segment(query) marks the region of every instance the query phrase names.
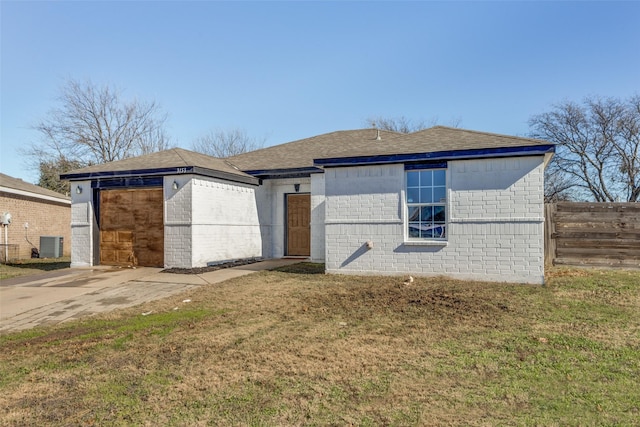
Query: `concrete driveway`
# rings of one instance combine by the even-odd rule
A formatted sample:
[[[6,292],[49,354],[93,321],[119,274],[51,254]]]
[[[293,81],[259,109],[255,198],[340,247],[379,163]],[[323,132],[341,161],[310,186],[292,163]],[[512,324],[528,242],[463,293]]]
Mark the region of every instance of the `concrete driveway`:
[[[179,293],[194,288],[221,282],[233,278],[260,271],[300,262],[302,260],[279,259],[265,261],[196,275],[161,273],[162,269],[145,267],[133,268],[101,267],[67,269],[46,273],[41,275],[2,280],[0,284],[0,334],[27,329],[41,325],[57,323],[115,309],[133,306]]]

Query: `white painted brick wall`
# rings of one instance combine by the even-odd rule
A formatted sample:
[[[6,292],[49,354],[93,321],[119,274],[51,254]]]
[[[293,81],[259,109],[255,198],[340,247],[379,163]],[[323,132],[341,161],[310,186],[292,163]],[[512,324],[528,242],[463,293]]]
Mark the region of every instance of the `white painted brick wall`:
[[[213,178],[191,175],[183,175],[176,178],[166,176],[164,185],[165,199],[165,266],[170,267],[179,267],[186,268],[207,266],[207,264],[243,258],[262,257],[262,237],[258,215],[256,191],[255,186],[233,183]],[[173,190],[172,186],[174,179],[179,185],[179,190]]]
[[[326,221],[390,221],[399,221],[401,213],[400,193],[404,180],[404,171],[402,165],[382,165],[380,166],[366,166],[342,168],[330,168],[325,171]]]
[[[192,206],[193,186],[192,181],[195,175],[181,175],[179,176],[168,176],[164,177],[163,189],[164,193],[164,261],[165,267],[172,267],[189,268],[193,267],[192,262]],[[178,189],[174,190],[172,187],[174,181],[178,183]]]
[[[93,210],[92,191],[90,181],[78,181],[73,183],[73,188],[80,186],[83,190],[81,194],[77,194],[74,190],[71,195],[72,200],[71,213],[71,267],[80,267],[91,266],[98,263],[97,253],[99,242],[99,236]],[[97,236],[97,242],[94,236]]]
[[[449,162],[447,178],[449,185],[449,211],[448,240],[445,245],[412,245],[404,241],[404,165],[389,165],[328,169],[325,174],[326,208],[326,267],[328,272],[351,274],[389,274],[446,275],[463,279],[539,283],[544,282],[543,231],[543,157],[523,157],[504,159],[487,159]],[[370,239],[375,247],[368,251],[364,245]]]
[[[227,182],[213,178],[195,177],[192,181],[192,267],[205,266],[207,263],[262,256],[262,243],[255,190],[255,186]]]
[[[192,267],[192,240],[191,225],[165,225],[164,244],[165,251],[164,260],[165,267],[173,267],[188,268]]]
[[[260,227],[260,231],[262,242],[262,256],[267,259],[272,258],[272,210],[273,202],[272,197],[271,180],[266,180],[259,186],[255,190],[258,212],[258,216]]]
[[[311,260],[314,262],[324,262],[325,258],[325,179],[324,174],[313,174],[311,177],[310,191],[311,189]]]

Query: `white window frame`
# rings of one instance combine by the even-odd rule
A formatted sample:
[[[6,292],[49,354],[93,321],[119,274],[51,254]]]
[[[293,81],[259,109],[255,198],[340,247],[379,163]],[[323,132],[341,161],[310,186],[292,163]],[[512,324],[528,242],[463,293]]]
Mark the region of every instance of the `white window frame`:
[[[403,226],[404,232],[404,243],[408,245],[447,245],[450,233],[449,221],[450,207],[449,201],[450,197],[449,184],[450,180],[449,171],[447,165],[445,165],[417,167],[415,166],[405,169],[403,194],[404,216]],[[445,183],[444,188],[445,202],[440,202],[433,201],[428,203],[414,202],[409,202],[408,174],[412,172],[440,171],[445,171]],[[445,216],[442,226],[444,227],[444,237],[410,237],[409,227],[411,222],[409,217],[411,208],[416,207],[423,207],[435,206],[444,206]],[[442,187],[431,184],[430,188]],[[412,188],[425,188],[421,186]]]

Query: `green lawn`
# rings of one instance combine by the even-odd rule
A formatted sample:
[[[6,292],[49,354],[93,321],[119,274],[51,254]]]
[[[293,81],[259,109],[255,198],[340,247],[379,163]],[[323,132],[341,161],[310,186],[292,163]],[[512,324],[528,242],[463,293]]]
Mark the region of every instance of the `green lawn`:
[[[145,305],[55,327],[0,336],[0,425],[213,425],[318,425],[401,426],[410,425],[459,426],[532,425],[555,426],[640,425],[640,272],[552,269],[546,286],[536,286],[454,281],[443,278],[418,279],[406,286],[401,278],[321,275],[322,267],[305,263],[299,267],[254,274]]]

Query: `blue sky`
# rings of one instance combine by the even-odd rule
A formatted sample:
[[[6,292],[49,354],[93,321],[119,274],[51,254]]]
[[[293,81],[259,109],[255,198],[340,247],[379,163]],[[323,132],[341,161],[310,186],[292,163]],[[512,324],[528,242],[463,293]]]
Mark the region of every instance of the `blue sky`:
[[[250,135],[272,145],[333,131],[365,127],[365,118],[373,116],[434,120],[446,125],[457,119],[462,128],[515,135],[527,135],[530,116],[549,110],[553,103],[596,95],[626,98],[640,90],[640,2],[354,2],[72,1],[1,1],[1,137],[0,171],[33,183],[38,177],[16,149],[39,140],[39,134],[29,128],[54,107],[61,86],[67,77],[122,88],[126,97],[157,101],[169,115],[167,126],[173,145],[189,148],[193,139],[212,129],[243,128]]]

